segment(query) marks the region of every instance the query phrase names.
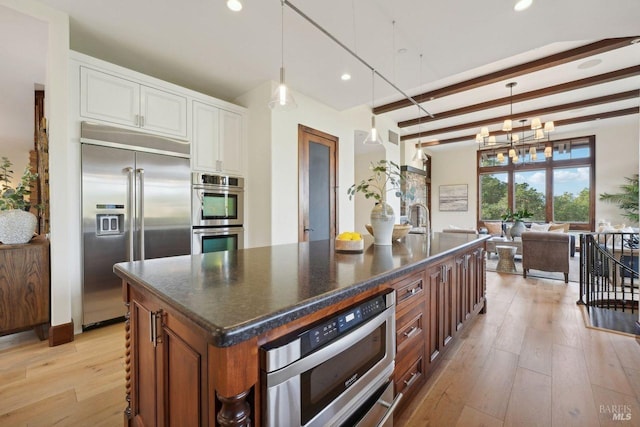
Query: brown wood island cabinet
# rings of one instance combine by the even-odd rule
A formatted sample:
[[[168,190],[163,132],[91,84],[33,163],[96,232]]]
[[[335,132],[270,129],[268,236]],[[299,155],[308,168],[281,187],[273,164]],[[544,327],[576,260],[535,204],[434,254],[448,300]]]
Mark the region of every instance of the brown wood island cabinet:
[[[403,243],[395,243],[383,265],[372,247],[362,254],[336,256],[331,242],[314,242],[118,264],[113,269],[123,280],[123,296],[128,309],[126,325],[126,363],[127,407],[123,424],[130,426],[263,426],[260,347],[374,296],[392,290],[396,293],[395,329],[396,355],[393,378],[395,394],[404,394],[397,411],[404,410],[437,367],[461,330],[485,308],[485,239],[480,237],[435,235],[430,244],[409,235]],[[299,264],[278,262],[291,259],[294,253]]]
[[[38,336],[42,340],[46,338],[50,319],[50,291],[49,242],[45,237],[35,239],[26,244],[0,245],[0,335],[7,334],[33,328]]]

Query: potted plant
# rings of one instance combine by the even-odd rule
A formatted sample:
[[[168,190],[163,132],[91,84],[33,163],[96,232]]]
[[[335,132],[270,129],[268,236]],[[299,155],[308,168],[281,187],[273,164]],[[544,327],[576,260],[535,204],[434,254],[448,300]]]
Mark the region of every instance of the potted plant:
[[[31,207],[31,203],[25,200],[25,196],[30,195],[30,185],[37,178],[37,174],[32,173],[27,165],[19,182],[15,187],[12,187],[11,182],[13,176],[12,163],[7,157],[2,157],[0,163],[0,181],[2,182],[0,194],[0,242],[7,244],[17,244],[29,242],[33,236],[36,228],[37,222],[36,216],[27,211]]]
[[[512,238],[519,237],[521,236],[522,232],[526,230],[523,220],[532,216],[532,212],[531,214],[526,208],[515,211],[511,211],[509,208],[506,213],[501,216],[501,220],[514,223],[509,232]]]
[[[354,184],[347,190],[350,200],[358,192],[363,193],[366,199],[374,199],[376,203],[371,212],[371,224],[373,231],[375,245],[392,245],[392,236],[395,220],[394,212],[391,206],[386,203],[387,198],[386,194],[392,190],[397,198],[402,196],[400,185],[403,179],[400,168],[395,162],[383,159],[375,163],[371,163],[370,168],[372,175],[367,179],[362,181],[358,184]]]
[[[619,193],[604,193],[600,194],[600,200],[617,204],[620,209],[625,213],[621,215],[637,224],[639,220],[639,175],[636,174],[630,177],[625,177],[627,183],[620,186],[621,192]]]

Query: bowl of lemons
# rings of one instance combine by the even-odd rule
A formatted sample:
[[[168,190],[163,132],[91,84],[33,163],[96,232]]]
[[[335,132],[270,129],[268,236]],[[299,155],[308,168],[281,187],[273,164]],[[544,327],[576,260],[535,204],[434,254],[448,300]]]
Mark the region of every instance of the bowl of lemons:
[[[337,252],[356,253],[362,252],[364,248],[364,242],[360,233],[347,231],[341,233],[336,237],[335,242],[335,249]]]

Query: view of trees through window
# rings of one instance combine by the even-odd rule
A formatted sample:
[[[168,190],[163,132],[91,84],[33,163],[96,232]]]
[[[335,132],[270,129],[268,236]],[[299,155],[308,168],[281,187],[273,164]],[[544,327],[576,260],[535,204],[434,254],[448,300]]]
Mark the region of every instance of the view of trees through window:
[[[538,222],[568,222],[580,229],[580,223],[587,227],[593,220],[590,216],[590,208],[594,202],[590,186],[593,163],[593,142],[590,138],[554,143],[554,158],[528,164],[501,164],[479,157],[479,208],[480,220],[499,220],[508,209],[516,210],[525,209],[532,213],[530,220]]]

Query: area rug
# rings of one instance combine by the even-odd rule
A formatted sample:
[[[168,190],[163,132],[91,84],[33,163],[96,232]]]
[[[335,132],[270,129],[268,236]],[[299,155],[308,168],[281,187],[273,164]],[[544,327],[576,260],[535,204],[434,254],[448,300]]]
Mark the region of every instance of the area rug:
[[[540,278],[564,281],[564,274],[560,272],[549,272],[538,270],[530,269],[527,275],[527,278],[531,277],[534,278]],[[580,266],[579,261],[579,253],[574,257],[570,258],[569,275],[569,281],[579,283]],[[496,267],[498,262],[498,256],[495,254],[487,254],[487,260],[486,265],[487,271],[496,271]],[[522,259],[520,256],[516,255],[515,259],[516,271],[515,273],[508,273],[500,272],[500,274],[513,274],[522,275],[523,268],[522,267]]]

